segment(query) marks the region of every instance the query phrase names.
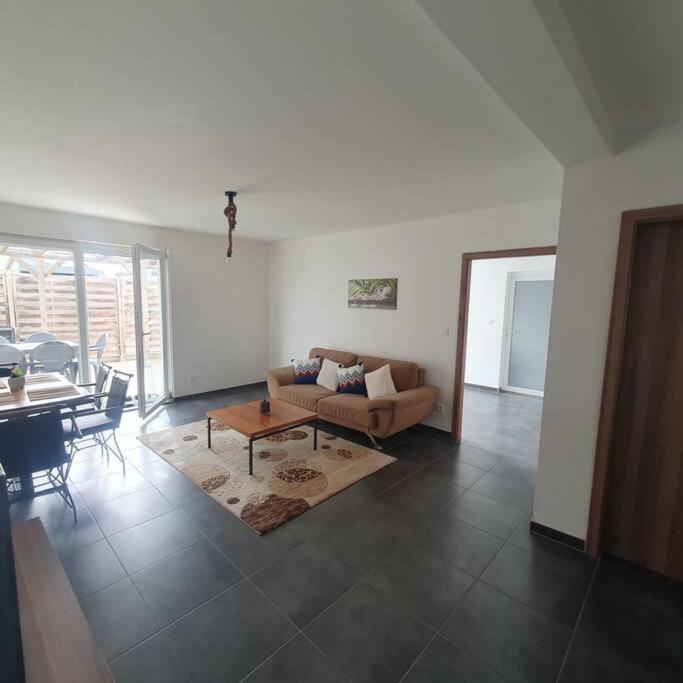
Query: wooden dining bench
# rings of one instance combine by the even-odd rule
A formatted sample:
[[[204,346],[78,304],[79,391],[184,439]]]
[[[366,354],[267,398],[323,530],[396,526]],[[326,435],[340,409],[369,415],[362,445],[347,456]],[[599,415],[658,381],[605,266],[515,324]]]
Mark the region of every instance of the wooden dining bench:
[[[36,518],[12,524],[12,536],[26,679],[27,683],[96,683],[103,681],[111,683],[113,679],[106,663],[99,650],[59,558],[47,536],[40,519]]]

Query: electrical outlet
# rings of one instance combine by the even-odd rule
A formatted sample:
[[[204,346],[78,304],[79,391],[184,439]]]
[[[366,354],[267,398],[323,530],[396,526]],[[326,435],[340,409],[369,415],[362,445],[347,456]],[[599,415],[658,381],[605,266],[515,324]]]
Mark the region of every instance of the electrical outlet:
[[[197,381],[197,377],[195,375],[191,375],[189,378],[189,380],[191,383],[195,383]]]
[[[445,409],[443,404],[441,403],[437,403],[436,410],[437,408],[437,412],[442,413],[443,413]]]

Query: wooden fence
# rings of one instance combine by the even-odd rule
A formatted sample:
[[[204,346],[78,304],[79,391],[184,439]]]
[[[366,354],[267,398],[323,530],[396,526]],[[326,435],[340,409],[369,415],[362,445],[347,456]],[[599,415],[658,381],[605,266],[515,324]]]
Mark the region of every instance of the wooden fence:
[[[79,343],[76,301],[75,278],[71,275],[50,274],[44,278],[42,287],[33,275],[11,271],[0,272],[0,326],[14,326],[18,340],[22,340],[34,332],[45,331],[53,333],[60,339]],[[86,276],[86,291],[89,345],[93,345],[102,333],[107,333],[107,342],[103,357],[104,361],[113,362],[134,360],[136,355],[133,282],[132,274],[118,277]],[[145,281],[148,305],[143,306],[143,329],[152,333],[145,339],[145,354],[148,359],[159,358],[161,354],[159,282],[148,277]]]

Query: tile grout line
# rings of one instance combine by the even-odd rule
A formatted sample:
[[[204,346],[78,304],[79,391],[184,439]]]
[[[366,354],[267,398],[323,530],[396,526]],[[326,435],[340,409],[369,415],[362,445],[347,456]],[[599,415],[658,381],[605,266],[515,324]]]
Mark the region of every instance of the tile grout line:
[[[122,568],[125,574],[125,578],[101,590],[105,590],[127,579],[133,589],[147,610],[155,625],[157,627],[154,633],[150,634],[149,636],[133,646],[136,647],[146,640],[152,637],[161,631],[160,630],[158,619],[145,600],[134,581],[132,580],[131,575],[114,548],[111,544],[107,535],[105,535],[96,518],[92,513],[90,507],[86,501],[84,500],[86,508],[103,535],[103,538],[106,542]],[[120,656],[122,656],[131,650],[133,648],[129,648],[115,657],[107,661],[107,665],[108,665]],[[174,652],[173,655],[183,671],[186,673],[182,663],[178,661]],[[98,594],[101,591],[97,591],[87,598]],[[134,465],[130,464],[133,468],[137,471]],[[140,473],[143,478],[145,477]],[[125,458],[125,452],[124,454],[124,460]],[[104,657],[103,652],[102,655]]]
[[[105,540],[107,544],[116,558],[125,573],[125,577],[119,581],[112,584],[93,593],[88,596],[82,599],[85,600],[96,595],[102,591],[107,589],[125,580],[128,580],[132,586],[135,592],[138,596],[150,615],[156,627],[155,631],[145,638],[119,654],[115,657],[110,660],[106,660],[108,665],[115,661],[117,659],[124,656],[124,655],[156,636],[162,633],[164,629],[171,625],[170,623],[165,627],[161,627],[157,617],[148,604],[132,577],[136,572],[130,573],[112,545],[110,544],[109,536],[105,535],[96,518],[92,513],[91,508],[87,502],[83,499],[81,494],[81,497],[86,508],[85,508],[91,516],[98,527],[104,538],[94,542],[98,542],[101,540]],[[172,511],[176,511],[180,512],[180,510],[173,505],[170,500],[169,500],[156,488],[155,484],[145,477],[143,473],[139,471],[137,467],[132,463],[127,463],[127,465],[137,471],[145,480],[149,482],[150,486],[146,488],[152,488],[165,498],[174,509]],[[196,544],[190,544],[190,545],[152,564],[137,571],[142,571],[147,568],[155,565],[186,550]],[[174,659],[181,669],[187,676],[191,681],[191,676],[173,650],[172,655]],[[241,580],[232,585],[225,590],[228,590],[242,581]],[[113,499],[111,500],[117,500],[120,498],[125,498],[126,494]],[[140,525],[146,522],[142,522],[129,528],[133,528]],[[206,537],[200,529],[199,530],[200,534],[206,539]],[[197,608],[208,602],[208,600],[197,606]],[[227,558],[226,558],[229,563],[233,566],[235,565]],[[193,523],[184,515],[182,516],[189,520],[187,521],[191,524]],[[158,518],[158,516],[146,521],[151,521]],[[86,544],[86,546],[80,546],[85,547],[93,544]],[[180,619],[185,616],[185,614],[178,618]],[[75,485],[78,492],[78,487],[76,483]],[[176,619],[171,623],[175,623]],[[124,459],[126,455],[124,452]],[[140,490],[146,490],[145,488]],[[104,502],[110,502],[109,500]],[[169,512],[164,514],[170,514]],[[185,613],[189,614],[190,612]],[[193,524],[193,526],[197,526]],[[198,543],[202,541],[198,541]],[[79,599],[79,603],[81,602]]]
[[[598,569],[600,563],[600,559],[598,559],[593,570],[588,586],[573,628],[557,675],[556,682],[559,682],[567,663],[570,651],[576,637],[580,621],[585,609]]]
[[[468,650],[461,645],[451,641],[442,633],[442,629],[464,599],[470,592],[477,583],[490,564],[493,562],[508,541],[504,541],[500,548],[496,552],[476,576],[474,576],[465,571],[469,576],[473,576],[474,580],[442,621],[436,630],[434,635],[429,642],[418,655],[400,680],[403,680],[410,670],[411,670],[422,654],[437,637],[441,637],[447,642],[456,647],[461,649],[472,657],[477,661],[483,664],[487,669],[491,670],[500,675],[506,680],[508,678],[499,672],[482,659],[476,654]],[[510,537],[514,532],[522,523],[524,520],[523,518],[511,533]],[[455,566],[445,560],[450,566]],[[464,520],[458,520],[468,524]],[[469,525],[479,529],[475,525]],[[470,488],[465,489],[470,491]]]
[[[448,621],[462,602],[466,596],[481,579],[480,578],[505,546],[508,541],[506,540],[476,576],[474,581],[460,598],[456,604],[443,621],[437,630],[437,634],[443,638],[449,643],[463,650],[478,661],[482,662],[487,668],[502,676],[505,680],[509,680],[504,674],[493,667],[463,645],[453,642],[442,633],[442,630]],[[507,597],[526,607],[524,604],[499,590]],[[512,532],[508,538],[512,536],[517,528],[523,523],[524,519],[522,519]],[[489,586],[485,582],[484,585]]]
[[[289,642],[298,635],[301,635],[308,641],[338,669],[348,678],[346,672],[319,647],[304,633],[304,629],[300,627],[280,609],[278,605],[256,584],[248,577],[246,578],[249,583],[280,615],[290,623],[295,630],[294,635],[260,662],[257,666],[252,669],[247,676],[251,675],[255,670],[268,660],[278,651],[284,647]],[[306,624],[305,628],[317,618],[317,616]]]

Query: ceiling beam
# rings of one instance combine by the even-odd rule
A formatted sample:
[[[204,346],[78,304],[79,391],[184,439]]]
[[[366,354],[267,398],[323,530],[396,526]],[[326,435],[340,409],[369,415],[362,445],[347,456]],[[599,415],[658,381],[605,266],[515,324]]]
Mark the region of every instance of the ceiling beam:
[[[597,91],[567,22],[556,0],[457,0],[415,0],[422,9],[500,97],[561,164],[568,166],[592,157],[616,153],[614,134]]]

